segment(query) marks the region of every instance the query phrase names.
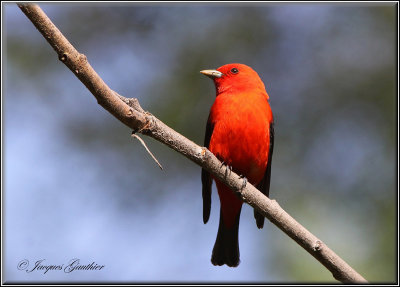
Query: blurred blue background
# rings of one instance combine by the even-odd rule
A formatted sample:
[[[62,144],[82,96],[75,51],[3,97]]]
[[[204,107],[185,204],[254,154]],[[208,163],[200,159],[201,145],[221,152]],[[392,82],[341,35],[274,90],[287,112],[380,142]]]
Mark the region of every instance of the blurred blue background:
[[[202,144],[209,110],[215,97],[213,82],[199,74],[200,70],[235,62],[247,64],[257,71],[266,85],[275,119],[275,147],[272,168],[271,197],[368,280],[388,283],[397,281],[396,194],[396,8],[395,4],[280,4],[276,3],[228,4],[195,3],[153,4],[42,4],[41,7],[75,47],[87,56],[93,67],[110,87],[126,97],[137,97],[142,106],[170,126],[198,144]],[[131,131],[100,107],[93,96],[58,59],[54,51],[15,4],[3,3],[3,180],[3,275],[6,282],[94,281],[103,282],[272,282],[280,283],[335,282],[330,273],[310,255],[267,220],[263,230],[256,229],[252,208],[247,205],[243,208],[239,235],[241,262],[238,268],[214,267],[210,260],[219,220],[219,201],[214,188],[211,218],[206,226],[202,221],[200,167],[152,139],[143,137],[165,169],[160,170],[138,142],[130,137]],[[72,258],[78,258],[83,265],[95,262],[106,267],[100,271],[75,271],[68,274],[57,270],[27,272],[18,270],[17,265],[25,258],[33,268],[35,261],[45,259],[44,265],[66,265]]]

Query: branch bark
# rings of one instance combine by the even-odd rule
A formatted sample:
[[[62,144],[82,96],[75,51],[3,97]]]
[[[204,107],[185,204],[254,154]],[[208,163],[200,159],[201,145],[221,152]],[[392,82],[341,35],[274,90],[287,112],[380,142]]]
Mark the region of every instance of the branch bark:
[[[242,190],[242,181],[239,176],[233,172],[226,174],[225,169],[220,161],[207,149],[196,144],[175,131],[151,114],[143,110],[136,99],[123,97],[109,88],[88,62],[86,56],[78,52],[51,21],[39,6],[35,4],[21,4],[17,5],[31,21],[56,52],[59,58],[78,78],[90,91],[95,97],[100,105],[123,123],[135,131],[151,137],[173,149],[207,170],[227,185],[244,201],[260,212],[313,256],[331,272],[334,278],[342,282],[361,283],[367,283],[367,281],[326,245],[283,210],[277,202],[265,196],[249,183]]]

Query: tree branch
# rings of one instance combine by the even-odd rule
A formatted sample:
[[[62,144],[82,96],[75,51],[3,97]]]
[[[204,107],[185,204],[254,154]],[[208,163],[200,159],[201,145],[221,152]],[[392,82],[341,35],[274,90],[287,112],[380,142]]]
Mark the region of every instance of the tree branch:
[[[228,186],[244,201],[257,210],[306,250],[328,269],[337,280],[344,282],[367,283],[367,281],[319,239],[311,233],[281,208],[277,202],[266,197],[252,185],[248,183],[242,190],[242,181],[238,175],[233,172],[226,174],[225,169],[220,162],[207,148],[199,146],[175,131],[149,113],[143,110],[136,99],[129,99],[121,96],[109,88],[91,66],[88,62],[86,56],[78,52],[69,42],[41,9],[37,4],[18,4],[19,7],[31,21],[57,53],[59,58],[78,78],[90,91],[95,97],[100,105],[123,123],[135,131],[153,138],[182,154],[212,174]]]

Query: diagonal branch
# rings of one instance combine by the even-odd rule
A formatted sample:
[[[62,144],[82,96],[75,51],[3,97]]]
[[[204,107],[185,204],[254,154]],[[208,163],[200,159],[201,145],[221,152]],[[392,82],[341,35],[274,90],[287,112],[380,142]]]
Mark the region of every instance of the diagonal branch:
[[[327,246],[282,209],[277,202],[266,197],[249,183],[242,189],[242,181],[236,173],[232,172],[226,175],[221,163],[209,150],[196,144],[175,131],[149,113],[143,110],[136,99],[124,98],[109,88],[91,66],[88,62],[86,56],[78,52],[69,42],[41,9],[37,4],[18,4],[19,8],[23,11],[57,53],[59,58],[94,95],[101,106],[126,125],[135,131],[153,138],[182,154],[212,174],[228,186],[245,202],[252,206],[305,249],[330,271],[337,280],[344,282],[367,283],[367,281]]]

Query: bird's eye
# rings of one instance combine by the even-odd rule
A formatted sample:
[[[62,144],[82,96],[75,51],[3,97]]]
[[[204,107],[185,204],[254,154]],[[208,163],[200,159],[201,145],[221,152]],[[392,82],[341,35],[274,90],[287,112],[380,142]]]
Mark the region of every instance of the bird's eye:
[[[236,74],[240,71],[236,68],[232,68],[231,71],[231,73]]]

